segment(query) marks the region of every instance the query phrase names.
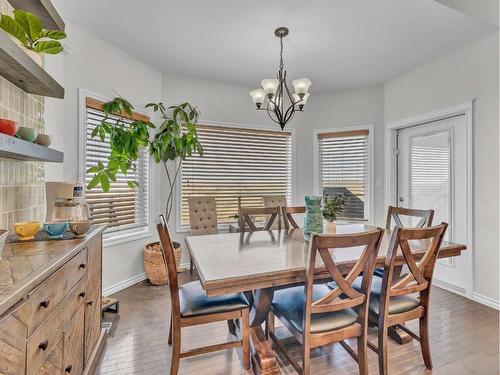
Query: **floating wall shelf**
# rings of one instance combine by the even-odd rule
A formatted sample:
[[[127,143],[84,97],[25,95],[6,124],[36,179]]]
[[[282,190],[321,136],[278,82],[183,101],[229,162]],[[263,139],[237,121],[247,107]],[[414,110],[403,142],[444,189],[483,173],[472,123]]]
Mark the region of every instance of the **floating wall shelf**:
[[[64,88],[56,81],[40,66],[29,56],[4,32],[0,30],[0,75],[7,79],[12,83],[28,93],[57,98],[64,98]]]
[[[52,30],[57,29],[64,31],[65,27],[65,24],[61,17],[53,5],[49,0],[8,0],[12,7],[16,9],[21,9],[32,13],[36,15],[42,22],[44,28]]]
[[[62,163],[64,159],[64,153],[47,147],[42,146],[0,133],[0,157],[30,161],[40,161]]]

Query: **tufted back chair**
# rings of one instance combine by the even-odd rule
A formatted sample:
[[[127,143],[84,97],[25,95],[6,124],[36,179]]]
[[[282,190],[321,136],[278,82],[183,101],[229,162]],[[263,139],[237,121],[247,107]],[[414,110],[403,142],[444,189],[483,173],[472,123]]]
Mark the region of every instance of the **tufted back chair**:
[[[218,233],[217,224],[217,214],[215,197],[209,196],[194,196],[188,198],[189,208],[190,225],[191,235],[199,235],[214,234]]]

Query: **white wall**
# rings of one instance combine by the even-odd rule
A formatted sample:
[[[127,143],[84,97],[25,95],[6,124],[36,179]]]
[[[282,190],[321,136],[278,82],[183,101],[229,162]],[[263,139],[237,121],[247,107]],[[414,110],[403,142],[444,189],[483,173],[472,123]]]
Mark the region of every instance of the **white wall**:
[[[79,148],[78,129],[78,89],[82,88],[105,97],[115,97],[112,88],[126,98],[138,109],[143,109],[144,104],[153,101],[159,101],[161,97],[161,73],[70,22],[66,22],[68,52],[54,57],[48,57],[46,62],[47,70],[53,74],[65,89],[65,100],[48,99],[45,121],[47,133],[55,136],[54,147],[65,152],[65,162],[61,165],[47,164],[47,180],[77,180],[79,168],[78,153]],[[144,243],[152,241],[154,237],[143,239],[105,248],[103,252],[103,287],[106,288],[129,278],[143,273],[142,258],[142,247]]]
[[[499,225],[499,99],[498,84],[499,40],[497,32],[445,57],[423,66],[396,79],[387,82],[385,88],[385,119],[387,123],[404,118],[450,107],[475,99],[473,111],[474,163],[474,243],[472,251],[474,252],[474,290],[477,295],[499,301],[499,239],[498,235]]]

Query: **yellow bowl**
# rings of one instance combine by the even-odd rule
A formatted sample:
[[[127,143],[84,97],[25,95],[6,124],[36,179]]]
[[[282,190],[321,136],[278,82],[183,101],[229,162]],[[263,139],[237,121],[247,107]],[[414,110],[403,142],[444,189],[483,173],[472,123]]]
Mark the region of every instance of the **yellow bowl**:
[[[36,234],[40,229],[41,227],[41,223],[37,221],[32,221],[30,222],[26,222],[14,223],[14,230],[17,235],[18,235],[20,241],[21,240],[29,240],[33,239]]]

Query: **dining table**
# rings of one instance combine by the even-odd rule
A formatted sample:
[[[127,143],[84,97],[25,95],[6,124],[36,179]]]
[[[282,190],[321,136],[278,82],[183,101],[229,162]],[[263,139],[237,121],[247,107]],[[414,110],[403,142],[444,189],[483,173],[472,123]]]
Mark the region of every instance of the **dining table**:
[[[230,293],[244,292],[250,304],[250,333],[252,349],[252,368],[255,374],[268,375],[281,373],[276,360],[276,355],[262,327],[268,316],[271,307],[274,291],[296,285],[304,284],[307,254],[309,249],[309,243],[305,240],[302,229],[282,229],[282,230],[230,233],[186,237],[186,244],[199,276],[200,282],[207,296],[218,296]],[[342,274],[348,274],[364,250],[360,246],[350,248],[330,249],[334,261]],[[324,232],[340,234],[361,233],[375,228],[363,223],[345,223],[347,224],[326,225]],[[437,258],[446,258],[458,256],[466,249],[466,245],[443,241]],[[383,269],[391,235],[391,230],[385,230],[376,262],[376,267]],[[417,262],[422,257],[429,244],[427,240],[411,241],[412,251]],[[332,278],[318,257],[315,276],[318,282],[326,282]],[[400,343],[409,341],[403,332],[392,330],[390,336]],[[396,258],[396,264],[402,266],[405,258],[401,255]]]

